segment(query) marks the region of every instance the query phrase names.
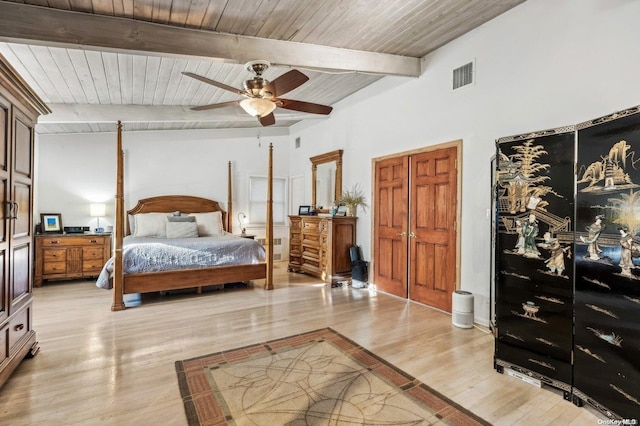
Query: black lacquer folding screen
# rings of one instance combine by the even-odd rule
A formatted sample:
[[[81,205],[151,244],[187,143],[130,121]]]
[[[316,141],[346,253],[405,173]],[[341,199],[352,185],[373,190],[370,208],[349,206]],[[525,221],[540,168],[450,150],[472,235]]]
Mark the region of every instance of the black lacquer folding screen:
[[[640,133],[640,109],[633,108],[616,114],[577,125],[578,135],[576,211],[575,303],[574,394],[605,412],[610,412],[624,419],[640,419],[640,266]]]
[[[571,259],[573,252],[573,189],[575,133],[572,127],[498,139],[497,166],[497,195],[496,278],[497,322],[496,361],[512,369],[520,369],[546,383],[570,392],[573,307],[573,271]]]
[[[510,368],[565,391],[565,397],[577,404],[587,402],[611,418],[640,421],[640,107],[634,107],[571,127],[500,139],[497,143],[497,211],[495,283],[497,331],[495,353],[496,369]]]

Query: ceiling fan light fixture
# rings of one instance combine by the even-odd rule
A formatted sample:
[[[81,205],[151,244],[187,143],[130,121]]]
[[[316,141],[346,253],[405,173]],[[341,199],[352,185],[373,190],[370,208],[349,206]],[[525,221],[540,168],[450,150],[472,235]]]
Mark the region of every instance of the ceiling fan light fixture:
[[[260,118],[270,114],[276,107],[275,103],[267,99],[257,98],[248,98],[241,101],[240,105],[246,112],[252,116]]]
[[[264,88],[269,82],[261,77],[254,77],[254,78],[247,80],[243,83],[243,87],[247,93],[254,97],[262,97],[262,92]]]

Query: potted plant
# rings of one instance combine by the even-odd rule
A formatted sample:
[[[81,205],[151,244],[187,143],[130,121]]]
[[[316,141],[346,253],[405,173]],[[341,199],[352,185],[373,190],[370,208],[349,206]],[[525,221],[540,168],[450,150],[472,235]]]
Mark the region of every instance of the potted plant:
[[[344,189],[339,199],[337,200],[339,204],[347,206],[347,216],[356,216],[358,206],[360,206],[366,214],[367,203],[364,192],[359,184],[355,184],[349,189]]]

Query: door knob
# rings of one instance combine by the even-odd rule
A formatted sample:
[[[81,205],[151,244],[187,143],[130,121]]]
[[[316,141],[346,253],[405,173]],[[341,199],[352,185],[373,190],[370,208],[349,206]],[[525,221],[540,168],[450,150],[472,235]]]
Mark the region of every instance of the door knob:
[[[409,234],[409,237],[412,238],[417,238],[417,236],[412,230]]]
[[[408,234],[407,233],[403,231],[404,232],[402,232],[396,235],[403,237],[404,237]]]

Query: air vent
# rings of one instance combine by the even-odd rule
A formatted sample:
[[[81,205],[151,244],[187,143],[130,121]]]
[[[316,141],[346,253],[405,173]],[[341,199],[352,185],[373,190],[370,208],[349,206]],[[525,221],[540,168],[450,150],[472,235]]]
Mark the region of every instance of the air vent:
[[[471,62],[453,70],[453,90],[472,84],[474,81],[474,64],[475,63]]]
[[[301,142],[301,141],[300,137],[296,137],[295,142],[295,149],[300,148]]]
[[[284,248],[282,238],[274,238],[273,241],[273,260],[276,261],[280,261],[284,260],[283,257],[283,250]],[[256,241],[263,245],[267,242],[265,238],[257,238]]]

